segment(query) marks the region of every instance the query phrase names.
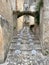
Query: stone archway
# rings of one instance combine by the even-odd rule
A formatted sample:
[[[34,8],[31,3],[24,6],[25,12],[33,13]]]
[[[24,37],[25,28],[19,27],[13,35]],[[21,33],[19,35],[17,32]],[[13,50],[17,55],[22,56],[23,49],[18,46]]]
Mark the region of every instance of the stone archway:
[[[36,12],[26,11],[20,11],[22,12],[18,11],[14,11],[13,14],[15,14],[17,17],[18,18],[24,15],[29,15],[35,17],[35,16],[37,12],[36,10]]]
[[[35,17],[35,16],[37,12],[38,11],[31,12],[33,11],[20,11],[22,12],[18,11],[15,11],[12,13],[16,16],[16,20],[19,20],[22,16],[26,15],[24,16],[28,16]],[[17,21],[18,26],[17,24],[18,27],[17,28],[18,30],[19,25]],[[20,20],[19,23],[21,22],[22,23]]]

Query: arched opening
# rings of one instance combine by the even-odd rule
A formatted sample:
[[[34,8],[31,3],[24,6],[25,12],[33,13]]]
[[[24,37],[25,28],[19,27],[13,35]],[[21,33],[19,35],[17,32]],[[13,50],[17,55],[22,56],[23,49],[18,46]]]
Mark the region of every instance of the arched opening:
[[[35,16],[37,12],[25,11],[20,11],[22,12],[18,11],[14,11],[13,14],[15,14],[17,17],[18,18],[24,15],[27,15],[25,16],[29,15],[35,17]]]
[[[17,20],[17,30],[22,29],[22,27],[24,27],[25,25],[29,26],[32,29],[35,24],[35,14],[36,14],[36,12],[31,12],[31,11],[22,11],[22,12],[18,11],[17,12],[13,12],[13,14],[15,14],[16,15],[16,20]],[[28,20],[26,20],[28,16],[29,17]],[[31,26],[31,27],[30,26]]]

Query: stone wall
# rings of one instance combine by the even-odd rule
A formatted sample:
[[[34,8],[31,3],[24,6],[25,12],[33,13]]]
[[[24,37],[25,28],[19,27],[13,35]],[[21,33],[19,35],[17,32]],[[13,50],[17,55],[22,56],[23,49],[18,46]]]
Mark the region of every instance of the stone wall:
[[[41,14],[42,14],[41,23],[41,33],[42,31],[41,37],[42,41],[41,39],[42,52],[45,54],[48,54],[49,52],[49,0],[43,0],[43,4],[44,2],[43,6],[43,10]]]
[[[11,6],[9,0],[0,0],[0,63],[1,63],[5,60],[8,50],[10,44],[11,38],[12,40],[13,28],[13,19]],[[1,15],[2,15],[2,16],[1,17]]]
[[[25,0],[17,0],[17,10],[19,11],[23,11],[24,1]]]
[[[17,31],[18,32],[22,29],[23,25],[23,16],[22,16],[16,20],[17,26],[16,25]],[[24,0],[17,0],[17,10],[19,11],[23,11],[24,9]]]
[[[21,16],[21,17],[17,19],[17,32],[19,32],[23,27],[23,22],[24,24],[23,20],[23,16]]]
[[[29,25],[34,25],[35,24],[35,20],[34,17],[30,16],[29,17]]]

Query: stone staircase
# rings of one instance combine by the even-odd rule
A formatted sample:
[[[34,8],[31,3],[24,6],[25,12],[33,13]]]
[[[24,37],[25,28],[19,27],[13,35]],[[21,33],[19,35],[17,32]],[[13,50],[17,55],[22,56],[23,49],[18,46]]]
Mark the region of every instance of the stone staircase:
[[[34,34],[30,34],[29,28],[28,27],[24,27],[20,33],[19,33],[15,36],[13,36],[13,38],[11,42],[11,43],[7,57],[5,63],[1,64],[0,65],[45,65],[49,65],[46,58],[48,58],[42,54],[41,51],[41,47],[39,39],[38,40]],[[46,64],[46,63],[47,63],[48,64]]]

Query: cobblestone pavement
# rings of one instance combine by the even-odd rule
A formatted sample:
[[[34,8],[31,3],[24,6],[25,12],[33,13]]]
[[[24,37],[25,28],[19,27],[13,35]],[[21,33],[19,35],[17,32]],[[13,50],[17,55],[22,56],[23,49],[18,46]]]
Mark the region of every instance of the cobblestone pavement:
[[[18,36],[13,36],[13,41],[12,39],[11,45],[9,49],[9,50],[6,61],[4,62],[6,63],[0,64],[1,65],[49,65],[49,57],[48,60],[46,56],[43,56],[42,52],[41,54],[41,46],[39,40],[34,34],[30,34],[29,29],[28,27],[24,27],[22,31],[21,32],[16,35]]]

